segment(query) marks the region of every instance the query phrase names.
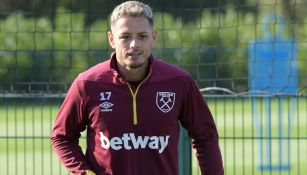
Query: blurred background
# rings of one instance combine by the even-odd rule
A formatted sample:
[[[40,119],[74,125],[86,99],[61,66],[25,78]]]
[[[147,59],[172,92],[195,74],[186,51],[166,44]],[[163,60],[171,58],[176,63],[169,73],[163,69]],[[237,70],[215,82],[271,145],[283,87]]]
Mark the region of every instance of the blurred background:
[[[155,26],[159,34],[159,38],[155,50],[155,54],[168,62],[181,66],[190,72],[201,87],[215,86],[227,88],[237,92],[249,91],[248,78],[248,45],[253,39],[260,38],[264,35],[263,26],[265,16],[271,13],[283,16],[285,21],[283,35],[294,39],[298,46],[297,54],[299,83],[301,88],[299,92],[305,92],[306,82],[304,65],[306,65],[306,46],[305,41],[307,29],[306,24],[306,2],[302,0],[272,0],[268,1],[246,0],[216,1],[212,0],[168,1],[156,1],[146,2],[153,7],[155,14]],[[66,92],[71,82],[77,74],[91,66],[108,58],[110,51],[106,36],[109,28],[108,19],[110,12],[120,1],[101,0],[97,1],[66,0],[62,1],[46,0],[31,0],[27,1],[21,0],[0,0],[0,25],[1,29],[0,40],[0,75],[1,83],[0,92],[33,93],[41,92],[46,93],[53,93]],[[277,19],[270,22],[272,32],[278,30],[279,26]]]
[[[168,62],[179,66],[190,72],[199,87],[213,114],[218,128],[226,175],[233,174],[307,174],[307,157],[301,155],[307,155],[307,68],[307,1],[303,0],[169,0],[156,0],[154,1],[143,1],[151,6],[154,12],[155,27],[158,32],[158,40],[153,51],[155,56]],[[0,174],[68,174],[59,162],[51,147],[49,138],[51,129],[59,108],[71,83],[79,73],[94,65],[107,59],[112,51],[107,41],[107,32],[109,28],[109,15],[115,6],[124,1],[116,0],[0,0]],[[183,132],[180,148],[180,174],[200,174],[194,153],[190,148],[190,139]],[[85,145],[83,136],[80,143]]]

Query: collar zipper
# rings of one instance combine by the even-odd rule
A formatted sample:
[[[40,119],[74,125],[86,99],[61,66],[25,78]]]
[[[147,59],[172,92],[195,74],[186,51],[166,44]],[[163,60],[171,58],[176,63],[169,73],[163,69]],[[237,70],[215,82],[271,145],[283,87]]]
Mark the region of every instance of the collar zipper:
[[[127,81],[127,85],[129,89],[133,99],[133,125],[137,125],[138,124],[137,109],[137,103],[136,98],[138,91],[140,87],[149,77],[151,73],[151,68],[150,71],[146,78],[138,85],[134,93],[133,91],[130,84]]]

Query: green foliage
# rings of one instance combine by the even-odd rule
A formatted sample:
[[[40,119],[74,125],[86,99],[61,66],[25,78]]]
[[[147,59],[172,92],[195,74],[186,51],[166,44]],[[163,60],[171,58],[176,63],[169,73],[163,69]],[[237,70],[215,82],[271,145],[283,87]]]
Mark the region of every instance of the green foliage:
[[[239,87],[233,87],[230,81],[218,81],[218,79],[232,79],[235,77],[247,77],[246,67],[247,65],[247,55],[246,51],[248,42],[255,36],[250,32],[245,34],[243,39],[237,36],[240,36],[238,27],[241,26],[245,19],[242,15],[238,20],[237,12],[231,9],[222,16],[218,14],[213,14],[206,11],[202,13],[202,17],[197,21],[183,26],[181,21],[169,15],[165,15],[158,14],[158,17],[163,16],[163,23],[158,23],[158,28],[163,29],[159,39],[163,41],[158,44],[158,48],[163,47],[164,50],[174,50],[170,56],[169,54],[163,59],[172,59],[170,62],[181,66],[190,72],[195,79],[199,81],[199,86],[219,86],[226,87],[231,89],[236,88],[246,89],[247,81],[239,82],[235,85]],[[213,82],[206,82],[201,80],[210,80]],[[178,61],[174,63],[172,57]],[[239,47],[242,53],[238,54]],[[241,46],[243,42],[246,46]],[[175,26],[172,28],[169,26]]]
[[[50,81],[59,82],[71,82],[79,73],[102,59],[100,56],[109,49],[106,34],[108,26],[106,20],[98,20],[88,29],[84,29],[84,14],[80,13],[69,13],[60,7],[56,14],[55,27],[54,29],[52,23],[47,17],[33,18],[25,18],[19,13],[13,13],[5,19],[0,20],[0,25],[1,29],[0,36],[0,80],[5,80],[0,86],[0,90],[8,90],[10,85],[19,82],[46,82]],[[38,88],[33,90],[47,90]],[[90,63],[89,60],[94,60],[96,61]],[[95,54],[92,52],[98,52]]]
[[[1,83],[0,89],[6,89],[17,81],[24,82],[70,82],[82,71],[108,57],[111,50],[107,40],[107,32],[109,28],[108,19],[101,19],[97,20],[89,26],[85,25],[85,13],[67,11],[64,7],[57,10],[53,23],[49,18],[42,16],[38,18],[26,18],[20,13],[13,13],[5,19],[0,20],[0,66],[0,79],[6,83]],[[212,13],[208,11],[201,12],[197,20],[188,21],[182,17],[174,16],[172,14],[159,12],[155,13],[155,27],[158,32],[158,38],[154,50],[154,54],[170,63],[178,65],[189,71],[198,82],[200,87],[211,86],[219,86],[241,91],[247,90],[248,69],[247,71],[248,57],[247,49],[249,41],[263,36],[262,20],[266,13],[262,12],[257,16],[251,13],[242,13],[233,8],[226,8],[223,13]],[[295,37],[298,42],[298,59],[300,75],[306,74],[304,58],[306,57],[306,45],[301,40],[307,33],[306,27],[292,24],[286,27],[285,35]],[[290,27],[295,27],[295,36],[292,31]],[[307,84],[302,79],[301,84]]]

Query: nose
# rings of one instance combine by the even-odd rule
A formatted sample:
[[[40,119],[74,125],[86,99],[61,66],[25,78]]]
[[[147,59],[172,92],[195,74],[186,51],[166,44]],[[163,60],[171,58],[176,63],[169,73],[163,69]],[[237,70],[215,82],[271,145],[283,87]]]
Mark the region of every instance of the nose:
[[[139,47],[138,44],[139,44],[137,40],[138,39],[132,39],[130,43],[130,48],[138,48]]]

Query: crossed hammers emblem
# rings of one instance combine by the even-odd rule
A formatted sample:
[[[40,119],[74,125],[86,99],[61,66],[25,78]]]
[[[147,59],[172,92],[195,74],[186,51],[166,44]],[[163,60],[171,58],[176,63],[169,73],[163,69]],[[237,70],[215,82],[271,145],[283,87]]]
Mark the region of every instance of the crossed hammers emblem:
[[[169,92],[157,92],[156,99],[156,103],[157,107],[163,112],[166,113],[168,112],[173,108],[175,100],[175,93]]]
[[[170,97],[167,98],[169,99],[165,102],[163,97],[159,100],[164,103],[163,104],[161,107],[162,108],[164,108],[166,105],[168,109],[172,108],[168,105],[169,102],[173,102],[172,101]]]

